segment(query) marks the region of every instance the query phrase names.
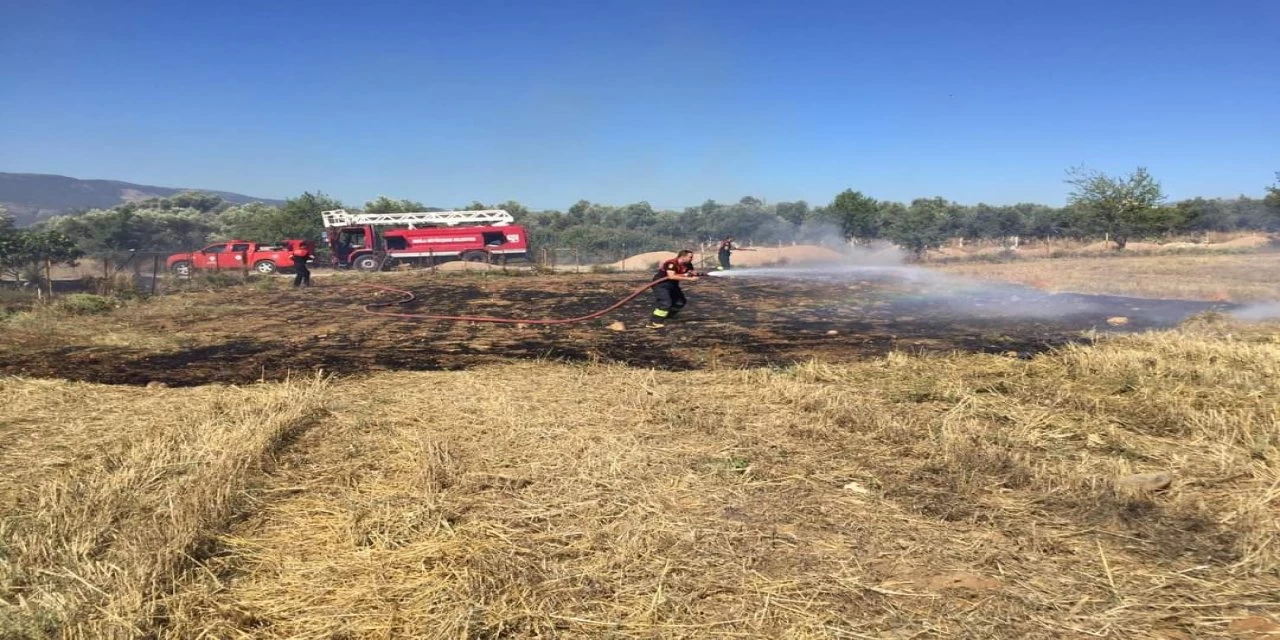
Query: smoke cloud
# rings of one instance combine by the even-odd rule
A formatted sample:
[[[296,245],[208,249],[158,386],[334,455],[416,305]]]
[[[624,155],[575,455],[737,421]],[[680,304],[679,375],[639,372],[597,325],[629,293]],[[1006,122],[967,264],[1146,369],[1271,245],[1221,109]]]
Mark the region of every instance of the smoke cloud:
[[[711,273],[716,278],[739,279],[761,279],[824,282],[849,290],[849,300],[871,297],[898,305],[920,308],[922,312],[980,319],[1072,320],[1105,327],[1109,319],[1125,317],[1118,326],[1171,326],[1192,315],[1215,308],[1213,303],[1190,301],[1153,300],[1126,297],[1047,292],[1021,285],[982,281],[955,276],[904,263],[906,255],[894,247],[850,247],[841,263],[775,268],[750,268]],[[1280,315],[1280,302],[1270,307],[1270,313]],[[842,304],[842,300],[832,299],[833,306]]]
[[[1260,321],[1280,319],[1280,301],[1274,301],[1270,302],[1258,303],[1246,306],[1233,312],[1232,316],[1238,319],[1248,321]]]

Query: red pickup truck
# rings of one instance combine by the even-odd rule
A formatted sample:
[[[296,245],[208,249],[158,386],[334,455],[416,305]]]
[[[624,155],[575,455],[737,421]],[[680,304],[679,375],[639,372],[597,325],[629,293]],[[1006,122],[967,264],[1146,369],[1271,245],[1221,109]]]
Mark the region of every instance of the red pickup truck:
[[[310,248],[310,243],[300,240],[288,240],[279,245],[273,245],[237,240],[212,245],[195,252],[174,254],[167,257],[166,267],[180,276],[188,276],[196,270],[242,270],[249,268],[261,274],[272,274],[279,270],[292,268],[291,250],[299,244],[305,244]]]

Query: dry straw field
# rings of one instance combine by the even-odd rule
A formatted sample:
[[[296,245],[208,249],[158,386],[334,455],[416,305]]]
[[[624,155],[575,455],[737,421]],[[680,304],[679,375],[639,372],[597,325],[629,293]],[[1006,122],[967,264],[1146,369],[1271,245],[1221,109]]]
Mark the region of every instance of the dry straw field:
[[[1240,323],[1208,313],[1171,330],[1110,336],[1033,355],[892,353],[839,362],[817,359],[786,366],[661,371],[615,365],[512,359],[454,371],[389,370],[271,382],[165,388],[3,376],[0,385],[0,638],[799,638],[1264,638],[1280,633],[1280,325]],[[63,336],[183,304],[178,295],[150,309],[129,307],[93,317],[21,316],[11,322],[67,323]],[[138,321],[112,339],[161,349],[161,334]]]
[[[1242,302],[1280,299],[1280,252],[1182,255],[1143,255],[1102,258],[1077,257],[999,262],[959,262],[937,266],[944,272],[976,279],[1013,282],[1052,291],[1063,291],[1175,299],[1191,299]]]

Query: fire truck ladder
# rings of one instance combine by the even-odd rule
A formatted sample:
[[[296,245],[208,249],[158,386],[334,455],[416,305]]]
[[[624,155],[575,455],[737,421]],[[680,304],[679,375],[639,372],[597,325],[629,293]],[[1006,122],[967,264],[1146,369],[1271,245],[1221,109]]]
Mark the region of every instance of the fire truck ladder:
[[[418,225],[437,226],[453,226],[467,224],[476,225],[505,226],[514,222],[513,216],[505,210],[453,211],[392,213],[351,213],[342,209],[321,212],[325,228],[331,228],[358,225],[376,225],[380,226],[405,225],[412,229]]]

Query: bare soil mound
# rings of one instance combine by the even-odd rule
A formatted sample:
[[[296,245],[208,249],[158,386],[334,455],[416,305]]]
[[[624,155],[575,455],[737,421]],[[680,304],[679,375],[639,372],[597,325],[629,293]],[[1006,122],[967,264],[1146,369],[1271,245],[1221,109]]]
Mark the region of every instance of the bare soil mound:
[[[441,264],[436,267],[438,271],[449,272],[483,271],[500,270],[501,266],[480,262],[453,261]]]
[[[653,269],[659,264],[664,261],[675,257],[676,253],[672,251],[654,251],[633,255],[616,262],[605,265],[619,271],[643,271]],[[700,258],[695,253],[695,259]]]
[[[770,254],[780,260],[785,260],[791,263],[811,263],[832,262],[841,260],[843,256],[835,250],[825,247],[810,245],[795,245],[790,247],[785,246],[774,250],[763,248],[756,253],[760,255],[767,260]]]
[[[1208,245],[1190,242],[1171,242],[1159,246],[1159,250],[1164,251],[1172,251],[1192,249],[1199,249],[1208,248]]]
[[[843,256],[838,252],[830,248],[812,245],[796,245],[779,247],[754,247],[733,252],[732,265],[740,267],[758,267],[788,264],[808,264],[840,261]],[[634,255],[605,266],[618,271],[641,271],[653,269],[664,260],[675,257],[675,253],[668,251],[656,251]],[[695,253],[695,264],[702,265],[706,260],[709,264],[717,259],[714,253]]]
[[[1218,248],[1236,249],[1247,248],[1255,248],[1267,245],[1272,242],[1268,237],[1259,235],[1250,235],[1211,245],[1210,246]]]

